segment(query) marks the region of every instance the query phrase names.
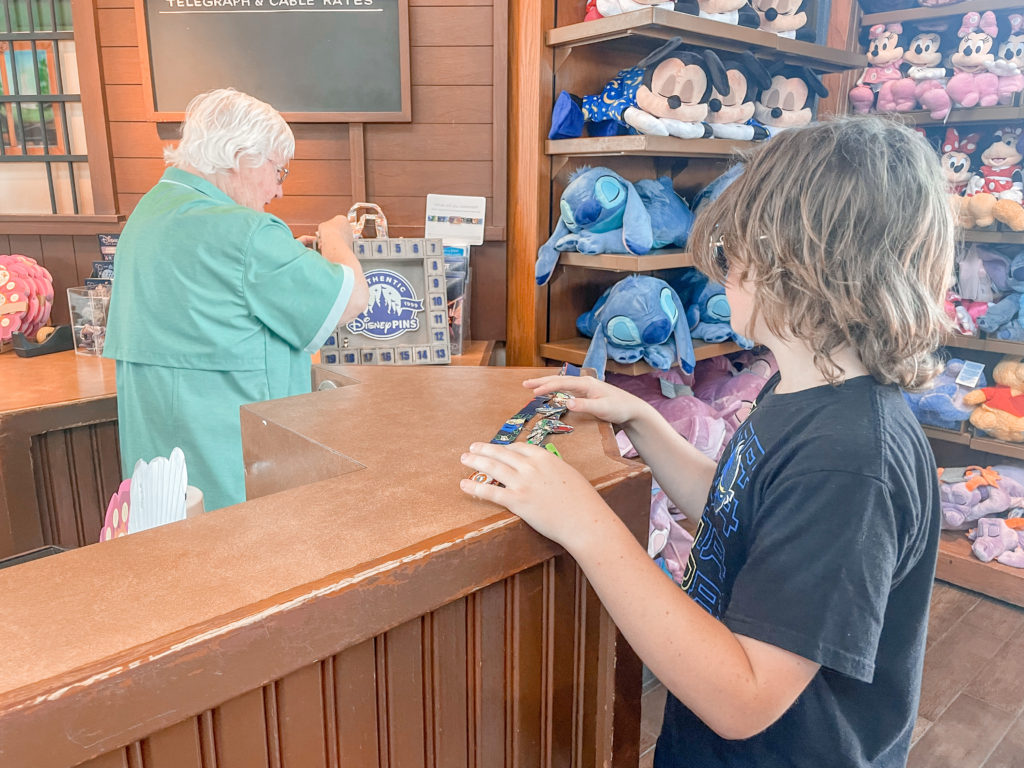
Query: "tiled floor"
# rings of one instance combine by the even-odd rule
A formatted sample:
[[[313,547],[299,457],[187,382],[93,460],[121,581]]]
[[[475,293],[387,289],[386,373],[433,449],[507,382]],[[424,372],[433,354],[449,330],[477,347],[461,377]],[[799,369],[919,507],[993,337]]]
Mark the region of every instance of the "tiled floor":
[[[908,768],[1021,768],[1024,764],[1024,609],[937,581],[933,593],[919,714]],[[656,680],[646,676],[643,699],[640,768],[653,766],[653,748],[661,723],[666,690]]]

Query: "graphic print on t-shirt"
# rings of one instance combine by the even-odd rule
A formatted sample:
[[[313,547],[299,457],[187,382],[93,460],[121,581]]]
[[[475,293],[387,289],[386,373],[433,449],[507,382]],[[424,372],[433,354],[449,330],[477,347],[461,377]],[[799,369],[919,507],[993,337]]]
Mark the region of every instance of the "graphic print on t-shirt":
[[[725,559],[725,543],[739,528],[738,510],[740,501],[738,494],[746,489],[764,452],[751,424],[748,420],[742,425],[730,442],[727,458],[719,464],[708,500],[689,557],[682,585],[685,591],[714,617],[721,618],[725,610],[727,566]]]

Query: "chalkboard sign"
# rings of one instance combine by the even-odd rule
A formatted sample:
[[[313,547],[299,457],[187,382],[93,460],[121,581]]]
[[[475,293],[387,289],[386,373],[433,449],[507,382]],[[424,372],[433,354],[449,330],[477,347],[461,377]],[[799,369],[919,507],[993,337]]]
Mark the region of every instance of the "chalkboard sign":
[[[188,102],[197,94],[211,89],[230,86],[266,101],[292,122],[380,122],[412,120],[409,78],[408,0],[135,0],[141,50],[149,61],[142,69],[150,120],[181,121]]]

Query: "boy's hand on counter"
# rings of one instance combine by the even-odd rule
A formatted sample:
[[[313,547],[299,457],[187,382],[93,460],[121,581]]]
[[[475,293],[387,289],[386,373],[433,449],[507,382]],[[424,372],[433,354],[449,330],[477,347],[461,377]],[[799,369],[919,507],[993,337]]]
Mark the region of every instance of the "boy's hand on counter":
[[[558,392],[564,392],[573,396],[567,404],[570,412],[588,413],[605,422],[624,426],[639,417],[644,411],[645,403],[639,398],[619,388],[590,376],[548,376],[525,380],[523,386],[532,390],[535,396]]]
[[[524,443],[505,445],[475,442],[461,458],[463,464],[502,483],[505,487],[463,478],[460,488],[469,495],[503,506],[523,519],[538,532],[571,550],[576,546],[580,546],[587,530],[594,521],[605,515],[613,514],[596,490],[578,471],[543,447]]]

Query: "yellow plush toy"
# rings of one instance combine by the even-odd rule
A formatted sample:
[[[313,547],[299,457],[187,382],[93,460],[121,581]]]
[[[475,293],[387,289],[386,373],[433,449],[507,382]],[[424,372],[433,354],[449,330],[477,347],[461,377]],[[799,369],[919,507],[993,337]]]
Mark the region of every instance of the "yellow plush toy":
[[[1011,442],[1024,442],[1024,363],[1020,357],[1007,356],[997,364],[993,372],[993,377],[999,386],[988,387],[970,391],[964,395],[963,400],[965,404],[978,406],[972,413],[969,420],[972,425],[998,439]]]

